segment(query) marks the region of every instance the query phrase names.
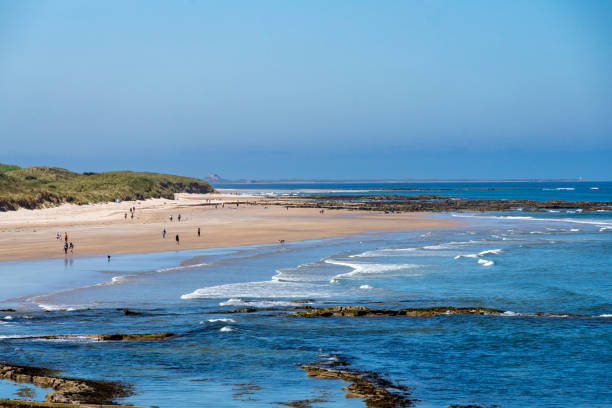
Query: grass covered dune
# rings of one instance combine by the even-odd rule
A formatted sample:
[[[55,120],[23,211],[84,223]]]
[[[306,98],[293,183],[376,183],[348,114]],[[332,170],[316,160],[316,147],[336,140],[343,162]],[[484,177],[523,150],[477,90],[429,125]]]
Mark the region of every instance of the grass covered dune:
[[[207,193],[215,191],[207,182],[196,178],[145,172],[119,171],[96,173],[89,172],[79,173],[60,168],[37,167],[22,168],[12,165],[0,164],[0,211],[16,210],[21,207],[31,209],[58,205],[64,203],[85,204],[93,202],[110,201],[117,199],[124,200],[142,200],[152,198],[162,198],[173,199],[175,193]]]

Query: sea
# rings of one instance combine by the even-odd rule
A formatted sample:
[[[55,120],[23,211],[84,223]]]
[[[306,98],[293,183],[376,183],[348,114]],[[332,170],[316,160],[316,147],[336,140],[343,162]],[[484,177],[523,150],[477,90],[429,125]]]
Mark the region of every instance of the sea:
[[[0,309],[13,311],[0,311],[0,361],[59,369],[64,376],[125,381],[133,385],[135,393],[116,402],[143,406],[174,407],[365,407],[361,398],[345,398],[345,380],[308,377],[302,366],[342,361],[347,370],[374,373],[406,389],[415,407],[446,407],[453,404],[510,407],[612,407],[612,209],[584,213],[571,207],[534,213],[525,211],[439,213],[431,216],[456,221],[444,229],[359,234],[338,238],[268,245],[113,256],[110,261],[101,256],[0,262]],[[612,182],[466,183],[387,183],[231,186],[295,194],[305,188],[343,194],[348,189],[383,194],[437,194],[465,198],[595,201],[612,201]],[[441,315],[433,317],[301,317],[291,315],[305,307],[327,307],[339,305],[360,305],[375,309],[425,308],[434,306],[485,307],[504,311],[502,315]],[[163,341],[97,341],[83,337],[46,340],[35,337],[62,334],[148,333],[171,332],[178,335]],[[0,380],[0,398],[42,399],[48,390]],[[227,313],[239,308],[257,308],[252,313]],[[418,190],[384,190],[385,188],[414,188]],[[125,308],[138,314],[125,315]]]

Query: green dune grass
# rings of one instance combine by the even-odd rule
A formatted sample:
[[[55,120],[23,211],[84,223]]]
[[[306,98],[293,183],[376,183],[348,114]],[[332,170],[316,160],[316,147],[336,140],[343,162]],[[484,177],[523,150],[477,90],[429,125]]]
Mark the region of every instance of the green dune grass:
[[[64,203],[84,204],[94,202],[121,200],[142,200],[150,198],[162,198],[173,199],[175,193],[207,193],[215,191],[207,182],[194,178],[172,175],[144,172],[120,171],[97,173],[87,172],[82,174],[60,168],[38,167],[22,168],[12,165],[0,164],[0,211],[16,210],[21,207],[30,209],[58,205]]]

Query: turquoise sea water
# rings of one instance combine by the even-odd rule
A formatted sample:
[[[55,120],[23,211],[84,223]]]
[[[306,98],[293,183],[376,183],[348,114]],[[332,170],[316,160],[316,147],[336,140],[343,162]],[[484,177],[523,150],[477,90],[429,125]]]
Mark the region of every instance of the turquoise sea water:
[[[114,256],[110,263],[104,257],[77,257],[70,263],[61,259],[1,263],[0,309],[15,308],[17,312],[0,312],[0,361],[62,369],[69,376],[128,381],[135,385],[136,394],[123,402],[164,407],[243,406],[264,407],[297,400],[318,399],[317,407],[363,407],[362,400],[344,398],[343,381],[307,377],[299,365],[313,362],[343,360],[353,369],[374,371],[409,387],[417,407],[442,407],[463,402],[506,407],[612,407],[612,228],[611,213],[547,213],[534,215],[520,213],[468,213],[439,215],[464,222],[462,226],[441,230],[367,234],[343,238],[263,246]],[[311,306],[359,304],[375,308],[446,306],[483,306],[508,311],[502,316],[477,316],[318,318],[289,317],[297,301],[305,301]],[[102,333],[146,333],[170,331],[181,335],[162,342],[101,342],[84,339],[42,340],[25,338],[34,335]],[[15,397],[15,386],[0,382],[0,397]],[[223,313],[241,307],[258,307],[260,311],[247,314]],[[126,307],[143,315],[126,317],[120,309]]]

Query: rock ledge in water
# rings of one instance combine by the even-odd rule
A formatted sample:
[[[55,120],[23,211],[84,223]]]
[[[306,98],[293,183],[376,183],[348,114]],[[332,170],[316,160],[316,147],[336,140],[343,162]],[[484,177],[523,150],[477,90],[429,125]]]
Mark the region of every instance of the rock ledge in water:
[[[408,391],[407,387],[395,384],[383,378],[378,374],[373,372],[362,372],[346,370],[339,370],[307,365],[300,367],[306,371],[306,374],[311,377],[334,379],[341,379],[352,384],[342,388],[348,392],[344,395],[348,398],[361,398],[365,402],[367,407],[385,408],[396,407],[408,407],[413,406],[416,401],[408,398]]]
[[[112,400],[121,397],[125,397],[133,394],[131,386],[123,383],[117,382],[72,378],[57,376],[57,371],[44,368],[32,367],[16,365],[0,364],[0,379],[6,379],[21,383],[30,383],[43,388],[50,388],[54,389],[45,396],[45,403],[55,403],[59,405],[50,404],[44,405],[44,403],[34,401],[0,400],[0,407],[42,407],[46,406],[53,407],[74,406],[71,404],[112,404]]]
[[[474,314],[481,315],[502,315],[504,311],[495,309],[476,307],[458,307],[444,306],[425,308],[385,309],[371,309],[364,306],[336,306],[332,307],[317,308],[293,313],[292,316],[313,317],[328,317],[335,316],[339,317],[344,316],[352,317],[375,316],[397,316],[420,317],[432,317],[440,315]]]

